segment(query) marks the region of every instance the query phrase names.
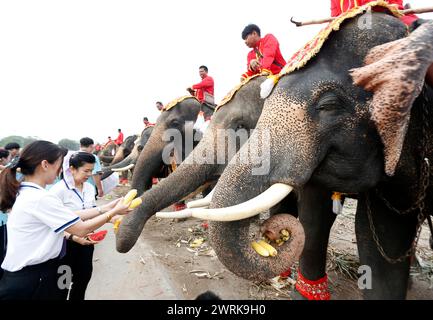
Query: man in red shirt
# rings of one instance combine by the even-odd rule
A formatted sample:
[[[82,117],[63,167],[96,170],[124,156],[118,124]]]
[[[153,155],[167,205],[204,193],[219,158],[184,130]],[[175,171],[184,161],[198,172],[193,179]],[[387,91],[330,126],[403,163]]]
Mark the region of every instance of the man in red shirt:
[[[123,142],[124,138],[123,132],[122,134],[121,129],[118,129],[118,136],[115,140],[115,143],[120,146]]]
[[[374,0],[331,0],[331,16],[334,17],[339,16],[343,12],[345,12],[357,6],[361,6]],[[400,18],[406,25],[410,25],[419,18],[414,14],[407,14]],[[426,75],[426,82],[431,86],[433,86],[433,63],[429,68]],[[385,0],[390,4],[396,4],[399,10],[404,10],[403,1],[401,0]],[[377,9],[380,10],[380,8]]]
[[[264,71],[273,74],[278,74],[284,66],[286,62],[280,51],[279,43],[275,36],[271,34],[267,34],[262,39],[260,29],[256,24],[251,24],[246,26],[242,32],[242,38],[247,46],[253,49],[248,53],[247,60],[247,65],[248,71],[243,74],[241,79],[249,77],[255,74],[258,74]]]
[[[200,83],[195,84],[187,89],[190,94],[194,96],[202,103],[206,102],[213,104],[214,98],[214,81],[212,77],[208,76],[208,68],[203,65],[199,67],[199,74],[202,80]]]

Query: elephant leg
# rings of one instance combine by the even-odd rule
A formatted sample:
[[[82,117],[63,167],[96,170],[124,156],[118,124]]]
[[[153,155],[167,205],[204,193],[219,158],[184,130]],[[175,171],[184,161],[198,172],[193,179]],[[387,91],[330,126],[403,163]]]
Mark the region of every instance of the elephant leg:
[[[365,299],[405,299],[407,291],[410,265],[410,258],[406,258],[404,261],[396,263],[390,263],[382,256],[374,239],[369,220],[365,198],[364,194],[358,203],[358,208],[355,221],[355,226],[359,256],[361,265],[367,267],[363,270],[368,270],[362,276],[365,284],[359,283]],[[384,251],[389,257],[394,258],[402,256],[412,245],[415,237],[415,232],[417,221],[416,214],[411,213],[405,216],[400,216],[386,208],[382,201],[370,193],[370,201],[371,217],[376,234]],[[367,281],[366,277],[370,277],[371,281]]]
[[[332,207],[331,192],[324,190],[313,185],[309,184],[300,192],[298,202],[298,209],[299,219],[305,231],[305,245],[299,263],[300,264],[296,289],[295,298],[320,299],[329,299],[330,295],[327,289],[326,260],[330,230],[335,220],[336,216],[332,211]],[[316,292],[321,289],[321,294]]]

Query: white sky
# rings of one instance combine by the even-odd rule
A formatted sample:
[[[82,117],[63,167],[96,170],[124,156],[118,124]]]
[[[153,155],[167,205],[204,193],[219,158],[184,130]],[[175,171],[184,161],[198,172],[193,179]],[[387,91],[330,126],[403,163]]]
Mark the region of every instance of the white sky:
[[[0,0],[0,138],[11,135],[34,136],[56,142],[63,138],[78,140],[85,135],[104,143],[109,135],[114,139],[117,135],[117,129],[121,128],[126,136],[141,132],[143,115],[153,121],[159,116],[154,102],[160,100],[165,104],[178,97],[187,94],[185,88],[200,81],[197,68],[203,64],[208,66],[209,74],[215,79],[215,93],[217,102],[235,85],[246,68],[246,57],[249,50],[241,38],[241,32],[248,23],[258,24],[263,34],[272,33],[278,38],[283,55],[287,59],[306,42],[314,36],[322,26],[308,26],[297,29],[289,20],[292,15],[299,19],[322,18],[330,16],[330,0],[303,0],[299,1],[253,0],[244,1],[234,0],[162,0],[158,1],[106,0],[54,0],[50,1],[20,0]],[[412,7],[432,6],[432,0],[411,0]],[[433,18],[431,13],[422,16]]]

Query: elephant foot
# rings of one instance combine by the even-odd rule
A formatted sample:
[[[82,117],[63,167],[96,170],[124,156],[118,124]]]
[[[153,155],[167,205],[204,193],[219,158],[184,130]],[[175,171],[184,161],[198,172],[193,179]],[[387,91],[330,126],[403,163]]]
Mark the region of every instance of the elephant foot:
[[[295,287],[297,292],[307,299],[310,300],[330,300],[331,296],[328,287],[328,278],[326,273],[324,277],[317,280],[308,280],[302,275],[300,270],[298,270],[298,276],[297,281]]]

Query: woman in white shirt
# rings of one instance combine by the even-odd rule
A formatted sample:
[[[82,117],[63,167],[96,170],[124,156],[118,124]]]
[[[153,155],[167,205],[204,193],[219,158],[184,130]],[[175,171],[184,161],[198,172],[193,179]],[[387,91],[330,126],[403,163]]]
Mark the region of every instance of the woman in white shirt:
[[[96,207],[95,197],[96,193],[93,185],[86,181],[92,176],[93,169],[96,161],[94,155],[86,152],[71,153],[70,158],[66,157],[63,162],[63,178],[52,187],[49,191],[57,196],[61,199],[64,206],[74,211],[85,209],[90,209]],[[92,263],[93,259],[94,246],[97,242],[91,240],[86,237],[80,237],[65,233],[68,240],[66,246],[66,254],[61,261],[61,265],[66,265],[70,267],[72,272],[72,286],[69,295],[69,300],[84,300],[87,286],[91,278],[93,267]],[[68,293],[67,289],[63,290],[65,300]],[[101,211],[107,211],[106,207],[102,206]]]
[[[7,251],[2,266],[4,274],[0,282],[0,300],[7,299],[61,299],[60,292],[58,285],[59,278],[63,275],[59,268],[59,257],[63,257],[64,249],[64,231],[82,238],[112,219],[114,215],[125,214],[131,210],[118,199],[110,203],[104,210],[95,208],[75,211],[66,208],[58,197],[44,189],[47,184],[51,184],[59,173],[66,150],[50,142],[40,140],[32,143],[24,148],[19,159],[0,174],[0,210],[4,211],[11,209],[8,220],[7,229]],[[17,168],[20,168],[24,178],[22,183],[18,182],[15,177]]]

